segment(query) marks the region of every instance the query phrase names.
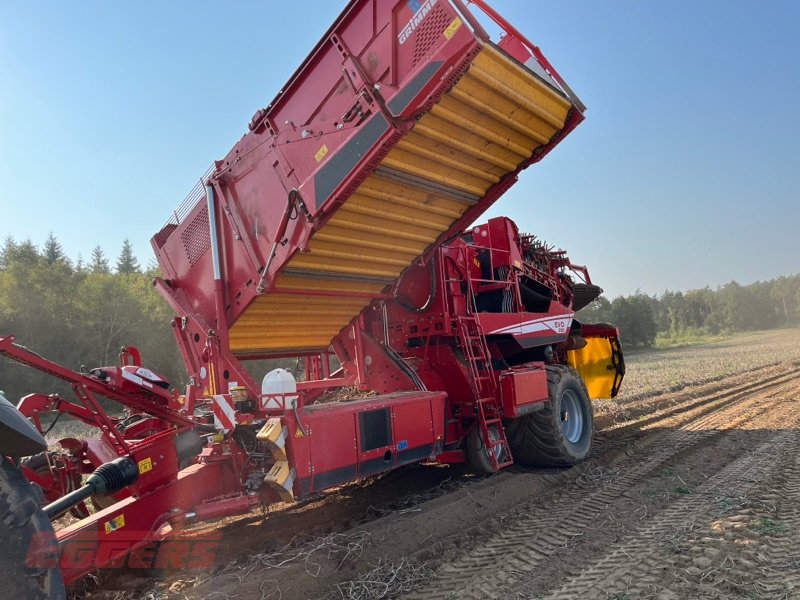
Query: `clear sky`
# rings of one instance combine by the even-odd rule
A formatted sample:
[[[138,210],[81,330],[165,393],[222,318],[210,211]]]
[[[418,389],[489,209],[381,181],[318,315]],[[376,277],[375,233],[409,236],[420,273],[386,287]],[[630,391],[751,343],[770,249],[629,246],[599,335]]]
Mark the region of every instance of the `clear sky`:
[[[546,159],[523,174],[520,181],[488,214],[512,216],[520,227],[569,250],[573,261],[588,264],[594,279],[611,296],[641,289],[648,293],[721,284],[732,279],[745,283],[800,271],[800,113],[794,105],[800,93],[800,3],[791,1],[564,1],[494,0],[492,4],[540,47],[588,107],[587,120]],[[52,230],[70,256],[88,256],[98,243],[114,258],[126,236],[144,264],[151,258],[149,240],[214,159],[221,158],[245,130],[252,114],[272,98],[345,5],[344,0],[118,2],[92,1],[71,2],[2,0],[0,12],[0,235],[42,242]]]

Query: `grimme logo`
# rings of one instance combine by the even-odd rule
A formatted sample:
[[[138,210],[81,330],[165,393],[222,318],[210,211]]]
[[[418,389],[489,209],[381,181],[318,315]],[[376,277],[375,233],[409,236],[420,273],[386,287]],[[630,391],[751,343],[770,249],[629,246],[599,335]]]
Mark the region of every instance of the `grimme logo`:
[[[172,538],[140,544],[151,536],[150,532],[124,532],[116,532],[113,539],[89,533],[84,536],[78,536],[60,544],[51,533],[40,533],[32,539],[26,559],[26,565],[30,568],[52,568],[59,567],[63,570],[92,569],[99,565],[105,569],[126,567],[133,569],[149,569],[154,568],[175,570],[194,569],[206,570],[214,565],[221,541],[221,534],[205,535],[201,538]]]
[[[432,8],[436,5],[438,0],[426,0],[424,3],[419,0],[408,0],[407,5],[414,14],[407,24],[403,28],[398,36],[399,42],[401,45],[405,43],[414,31],[425,18]]]

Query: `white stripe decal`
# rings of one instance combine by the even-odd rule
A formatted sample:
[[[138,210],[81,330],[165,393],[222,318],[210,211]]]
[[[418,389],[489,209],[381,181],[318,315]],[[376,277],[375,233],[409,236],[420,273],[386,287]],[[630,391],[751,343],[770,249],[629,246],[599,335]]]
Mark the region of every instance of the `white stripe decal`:
[[[153,384],[139,376],[131,373],[125,370],[121,370],[121,374],[123,378],[128,380],[138,385],[143,387],[152,388]]]
[[[235,416],[235,411],[223,395],[216,395],[213,397],[214,403],[213,407],[214,419],[214,423],[216,428],[224,432],[232,430],[235,426],[236,421]]]
[[[518,335],[550,330],[559,334],[565,334],[569,331],[572,321],[572,316],[559,316],[555,317],[549,316],[548,317],[540,318],[524,322],[520,324],[504,327],[487,333],[491,335],[509,333],[507,334]]]

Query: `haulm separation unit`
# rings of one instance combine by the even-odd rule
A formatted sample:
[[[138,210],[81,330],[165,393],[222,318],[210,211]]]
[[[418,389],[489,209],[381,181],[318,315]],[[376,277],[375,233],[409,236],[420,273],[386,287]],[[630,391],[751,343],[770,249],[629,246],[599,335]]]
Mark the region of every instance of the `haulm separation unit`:
[[[49,503],[42,514],[54,519],[69,509],[80,520],[56,533],[50,544],[33,544],[22,584],[42,597],[57,596],[62,575],[67,584],[193,522],[244,512],[262,504],[285,501],[415,462],[466,463],[479,472],[491,473],[514,462],[567,467],[588,456],[593,432],[591,398],[616,396],[625,370],[614,326],[580,323],[574,313],[602,293],[585,270],[503,217],[471,226],[516,180],[521,171],[544,157],[583,120],[584,106],[533,44],[481,0],[352,0],[271,104],[254,114],[246,134],[212,168],[151,242],[164,275],[154,283],[176,313],[172,325],[190,380],[180,393],[142,363],[135,348],[124,349],[119,365],[76,374],[16,344],[12,336],[0,337],[1,354],[70,382],[78,402],[40,393],[26,396],[16,408],[34,423],[6,418],[4,490],[18,495],[18,466]],[[44,451],[42,413],[63,412],[99,429],[99,438],[61,440],[59,451]],[[252,376],[248,360],[296,357],[303,368],[301,381],[282,368]],[[48,528],[32,509],[15,531],[26,541],[47,538]],[[471,10],[477,7],[505,32],[493,43]],[[109,397],[127,408],[123,417],[107,414],[96,397]]]

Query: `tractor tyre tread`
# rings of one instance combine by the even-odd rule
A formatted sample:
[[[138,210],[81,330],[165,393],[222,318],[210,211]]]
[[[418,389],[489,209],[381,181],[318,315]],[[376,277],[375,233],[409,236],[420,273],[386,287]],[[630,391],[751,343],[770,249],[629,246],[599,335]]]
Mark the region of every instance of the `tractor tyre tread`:
[[[467,459],[468,463],[476,473],[483,474],[490,474],[496,472],[493,467],[482,436],[480,427],[476,426],[466,437],[465,444]]]
[[[0,560],[3,566],[0,577],[0,584],[4,597],[37,600],[60,600],[65,598],[65,590],[60,571],[57,565],[57,555],[52,547],[53,554],[42,557],[48,562],[40,566],[27,564],[29,550],[33,541],[46,544],[55,543],[55,537],[50,521],[41,509],[42,496],[41,491],[26,480],[19,468],[0,458],[0,538],[3,542],[0,546]]]
[[[579,375],[572,368],[562,365],[547,365],[546,370],[548,389],[548,398],[542,409],[517,419],[517,423],[508,430],[508,438],[515,461],[520,464],[538,467],[571,467],[586,458],[590,451],[594,429],[592,405],[585,387]],[[560,420],[560,397],[564,386],[570,386],[578,393],[584,412],[585,432],[578,443],[573,444],[565,438]]]

